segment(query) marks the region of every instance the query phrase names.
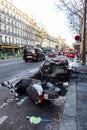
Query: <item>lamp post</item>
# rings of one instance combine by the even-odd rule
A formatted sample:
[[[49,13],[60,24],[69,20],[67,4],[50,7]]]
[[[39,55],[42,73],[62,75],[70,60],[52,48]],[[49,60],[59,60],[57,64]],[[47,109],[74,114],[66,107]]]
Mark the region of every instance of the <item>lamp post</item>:
[[[86,59],[86,52],[85,47],[86,49],[85,45],[86,47],[86,12],[87,8],[86,5],[87,1],[86,3],[87,0],[84,0],[84,16],[82,17],[84,17],[83,21],[84,19],[83,24],[83,35],[82,42],[82,46],[81,59],[81,64],[84,65],[85,65]]]

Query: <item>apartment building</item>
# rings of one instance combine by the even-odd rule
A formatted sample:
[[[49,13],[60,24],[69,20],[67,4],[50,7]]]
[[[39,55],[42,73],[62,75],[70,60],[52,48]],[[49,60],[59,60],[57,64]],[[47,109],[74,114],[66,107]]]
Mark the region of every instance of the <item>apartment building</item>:
[[[61,40],[60,40],[57,38],[55,38],[47,33],[48,32],[44,30],[39,27],[38,27],[37,23],[26,14],[21,11],[17,8],[11,3],[6,0],[0,0],[0,49],[2,49],[2,50],[10,55],[12,55],[22,50],[24,46],[29,45],[27,46],[32,46],[39,45],[43,47],[48,47],[55,48],[56,45],[61,46]]]
[[[28,15],[24,14],[23,12],[18,9],[13,5],[6,0],[0,0],[0,48],[3,48],[4,51],[10,54],[13,54],[17,52],[17,51],[21,51],[19,50],[26,45],[32,45],[32,46],[36,44],[37,43],[41,42],[40,30],[37,26],[35,22],[31,19],[30,19]]]

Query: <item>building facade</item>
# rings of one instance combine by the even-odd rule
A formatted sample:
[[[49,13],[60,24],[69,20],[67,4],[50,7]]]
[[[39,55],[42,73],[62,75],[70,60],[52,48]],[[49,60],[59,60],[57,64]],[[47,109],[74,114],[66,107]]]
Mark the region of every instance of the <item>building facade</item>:
[[[30,46],[34,46],[39,44],[40,46],[44,47],[48,47],[55,48],[56,45],[61,46],[58,44],[61,44],[58,39],[53,37],[49,35],[48,34],[45,30],[40,28],[35,22],[35,21],[18,9],[11,3],[6,0],[0,0],[0,49],[2,49],[7,53],[10,55],[13,54],[17,53],[17,52],[22,50],[23,47],[27,45]]]
[[[0,45],[4,50],[5,51],[9,53],[15,53],[19,50],[26,45],[34,45],[35,43],[35,41],[40,42],[41,38],[39,31],[39,29],[38,31],[36,27],[35,29],[35,22],[28,17],[30,16],[28,16],[15,7],[10,3],[6,0],[0,0]]]

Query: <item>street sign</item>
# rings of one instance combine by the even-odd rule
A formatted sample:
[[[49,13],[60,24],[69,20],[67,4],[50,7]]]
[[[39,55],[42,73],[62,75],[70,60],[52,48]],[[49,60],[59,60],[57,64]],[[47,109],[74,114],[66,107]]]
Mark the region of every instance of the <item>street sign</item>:
[[[74,43],[72,44],[74,45],[81,45],[81,42],[76,42]]]
[[[80,36],[78,35],[76,35],[75,38],[76,41],[80,41]]]

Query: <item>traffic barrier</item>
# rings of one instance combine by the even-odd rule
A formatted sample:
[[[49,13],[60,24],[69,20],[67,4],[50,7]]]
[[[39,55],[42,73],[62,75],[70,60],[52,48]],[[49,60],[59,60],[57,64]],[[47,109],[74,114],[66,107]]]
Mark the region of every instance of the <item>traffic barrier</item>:
[[[8,58],[8,54],[6,53],[1,53],[0,55],[0,59],[7,59]]]
[[[21,57],[21,54],[20,53],[16,53],[15,56],[16,57]]]

